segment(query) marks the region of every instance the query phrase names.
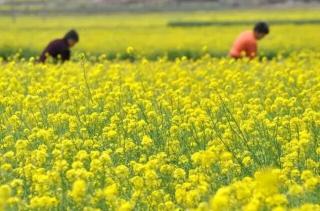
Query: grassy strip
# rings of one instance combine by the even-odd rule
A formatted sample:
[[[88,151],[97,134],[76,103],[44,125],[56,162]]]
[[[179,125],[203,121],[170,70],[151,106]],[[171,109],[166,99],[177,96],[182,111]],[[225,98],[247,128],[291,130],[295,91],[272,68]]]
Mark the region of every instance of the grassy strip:
[[[131,61],[136,61],[145,58],[151,61],[155,61],[161,59],[165,59],[171,61],[184,57],[188,59],[195,60],[202,58],[204,56],[208,56],[218,58],[222,58],[227,56],[229,52],[223,51],[216,51],[210,50],[207,52],[197,50],[187,49],[169,49],[166,51],[155,51],[150,53],[146,55],[142,55],[138,53],[130,54],[124,51],[121,52],[111,51],[107,53],[103,53],[95,52],[85,53],[87,59],[93,62],[97,62],[101,60],[101,59],[113,61],[115,60],[124,61],[128,60]],[[25,59],[28,60],[32,58],[38,59],[40,52],[30,49],[22,49],[17,52],[12,49],[0,49],[0,58],[5,61]],[[269,59],[273,59],[279,55],[278,51],[267,50],[261,54],[261,57]],[[283,57],[288,57],[291,53],[299,51],[294,49],[291,51],[280,52]],[[83,54],[81,52],[77,52],[73,54],[73,60],[77,61],[81,60],[79,56]]]
[[[228,26],[247,25],[251,25],[257,22],[255,21],[257,20],[248,20],[244,21],[170,21],[167,25],[170,27],[197,27],[216,26]],[[296,20],[288,20],[282,19],[284,20],[269,20],[268,22],[273,25],[286,25],[290,24],[297,25],[305,25],[307,24],[320,25],[320,19],[316,19]]]

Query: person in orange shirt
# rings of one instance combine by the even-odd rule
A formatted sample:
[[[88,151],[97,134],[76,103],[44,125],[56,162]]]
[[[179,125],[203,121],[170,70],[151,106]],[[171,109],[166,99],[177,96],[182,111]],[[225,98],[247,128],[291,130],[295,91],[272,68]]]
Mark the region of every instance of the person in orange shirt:
[[[233,58],[238,59],[243,57],[247,57],[251,59],[255,58],[257,54],[258,47],[257,46],[257,42],[262,39],[267,35],[269,34],[269,27],[267,23],[265,22],[258,22],[255,26],[253,30],[254,31],[246,31],[240,34],[238,38],[235,41],[229,53],[229,56]]]

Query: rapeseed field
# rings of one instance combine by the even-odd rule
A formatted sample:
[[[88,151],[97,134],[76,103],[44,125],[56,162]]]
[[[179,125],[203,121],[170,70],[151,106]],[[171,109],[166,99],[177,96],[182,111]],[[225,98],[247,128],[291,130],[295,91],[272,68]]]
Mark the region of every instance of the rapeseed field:
[[[104,15],[80,16],[24,16],[17,16],[14,23],[10,17],[0,17],[0,24],[1,35],[0,44],[0,57],[8,58],[19,52],[22,58],[38,57],[50,40],[61,37],[72,27],[80,33],[80,41],[74,51],[80,53],[86,53],[89,58],[104,55],[110,60],[122,60],[147,58],[149,60],[155,60],[165,56],[171,60],[185,56],[192,59],[198,59],[208,54],[214,57],[226,57],[235,38],[241,31],[252,29],[253,24],[225,25],[216,25],[204,27],[170,27],[170,22],[177,21],[195,21],[199,22],[232,21],[278,21],[285,20],[289,24],[271,24],[271,33],[260,44],[260,55],[273,59],[279,52],[288,55],[295,51],[319,50],[320,43],[319,34],[320,29],[319,24],[312,24],[312,20],[320,20],[319,8],[312,9],[255,10],[207,11],[159,13],[153,12],[138,14],[123,13],[119,14],[115,13]],[[130,45],[136,50],[134,58],[130,57],[126,51]],[[305,24],[301,25],[293,24],[297,20],[305,20]]]
[[[237,61],[227,58],[213,58],[205,56],[198,60],[189,60],[183,57],[172,62],[164,58],[153,61],[142,59],[133,63],[129,61],[109,61],[103,58],[93,63],[83,58],[76,62],[69,62],[61,65],[47,64],[37,64],[32,60],[12,60],[1,64],[0,83],[0,209],[5,210],[157,210],[278,210],[320,210],[320,59],[319,52],[305,50],[285,57],[280,54],[272,59],[241,60]],[[126,52],[130,54],[135,50],[129,47]]]

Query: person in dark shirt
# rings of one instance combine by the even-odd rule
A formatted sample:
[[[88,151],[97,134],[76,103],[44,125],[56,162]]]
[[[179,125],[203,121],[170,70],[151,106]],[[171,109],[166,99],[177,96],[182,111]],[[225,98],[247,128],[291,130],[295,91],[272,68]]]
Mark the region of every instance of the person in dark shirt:
[[[76,45],[79,41],[79,37],[78,33],[74,30],[70,30],[62,39],[57,39],[50,42],[46,48],[45,48],[40,57],[40,62],[44,63],[47,59],[49,55],[51,57],[55,60],[61,59],[62,61],[63,62],[69,60],[71,55],[70,48],[71,48]]]

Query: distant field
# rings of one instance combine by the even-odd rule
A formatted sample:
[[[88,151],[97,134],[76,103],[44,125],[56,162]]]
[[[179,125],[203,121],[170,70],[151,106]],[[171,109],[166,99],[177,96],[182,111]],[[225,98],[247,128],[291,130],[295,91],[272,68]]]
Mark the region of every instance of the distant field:
[[[316,51],[320,49],[320,39],[318,35],[320,28],[318,23],[307,22],[311,20],[320,21],[320,14],[317,9],[300,10],[296,9],[292,10],[277,10],[215,11],[208,12],[168,13],[120,14],[105,15],[52,17],[43,18],[26,16],[17,18],[14,23],[10,17],[0,17],[0,24],[1,35],[0,44],[0,56],[7,58],[19,51],[23,57],[37,56],[45,45],[52,39],[62,36],[67,29],[74,28],[80,31],[81,37],[81,42],[74,50],[78,52],[84,52],[94,55],[104,54],[110,59],[125,59],[131,57],[145,57],[149,59],[155,59],[166,56],[170,59],[183,56],[191,58],[197,58],[208,53],[213,56],[222,56],[226,55],[231,44],[239,32],[252,28],[251,23],[260,20],[267,20],[273,23],[277,21],[287,21],[284,25],[272,24],[271,35],[261,42],[260,50],[264,56],[272,57],[280,52],[287,54],[303,49]],[[191,22],[209,23],[225,21],[230,22],[241,21],[245,24],[221,25],[210,25],[199,27],[171,27],[167,24],[174,22]],[[128,55],[126,49],[130,46],[134,48],[134,55]],[[293,23],[298,21],[304,23],[299,25]]]

